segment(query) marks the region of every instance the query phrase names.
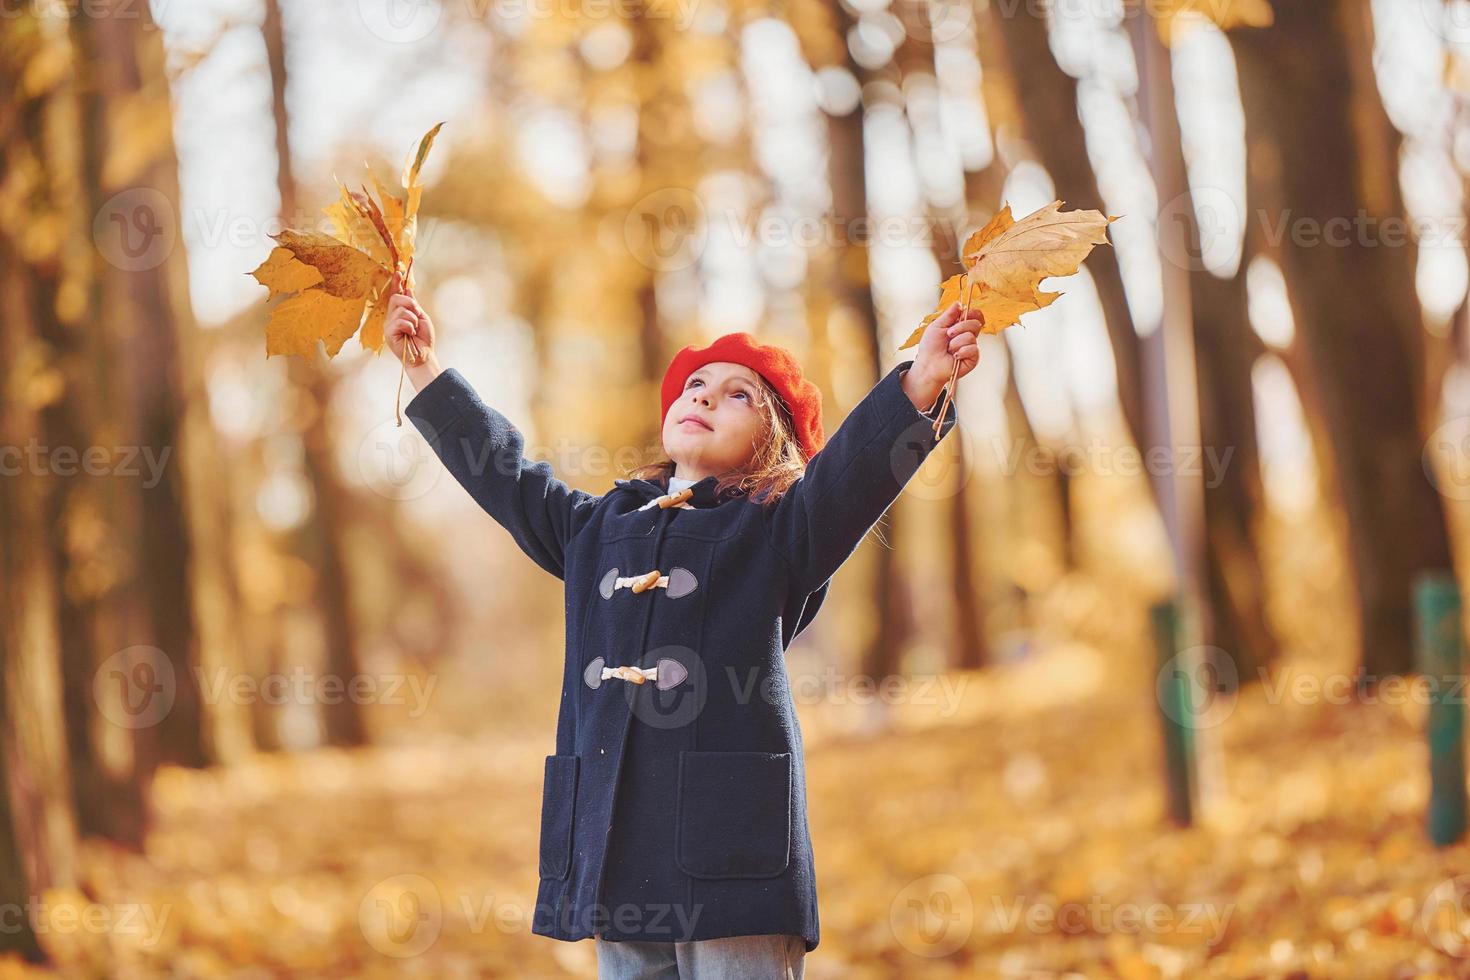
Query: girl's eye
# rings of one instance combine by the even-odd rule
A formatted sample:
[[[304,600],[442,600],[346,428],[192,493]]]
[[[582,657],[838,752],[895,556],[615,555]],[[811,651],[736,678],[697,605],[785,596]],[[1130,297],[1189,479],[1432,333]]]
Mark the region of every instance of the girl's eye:
[[[737,390],[734,394],[741,396],[749,403],[754,403],[754,399],[750,392],[743,390]],[[698,384],[703,384],[703,380],[699,378],[691,378],[686,383],[686,391]]]

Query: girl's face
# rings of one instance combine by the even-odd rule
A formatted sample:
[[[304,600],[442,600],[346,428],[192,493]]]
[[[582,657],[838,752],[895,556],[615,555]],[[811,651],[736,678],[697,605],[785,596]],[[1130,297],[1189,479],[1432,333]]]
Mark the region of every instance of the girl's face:
[[[677,476],[696,480],[744,468],[754,456],[757,443],[763,432],[765,420],[758,401],[762,397],[757,374],[743,365],[720,361],[701,366],[690,374],[679,397],[672,403],[663,423],[662,434],[664,449],[677,465]]]

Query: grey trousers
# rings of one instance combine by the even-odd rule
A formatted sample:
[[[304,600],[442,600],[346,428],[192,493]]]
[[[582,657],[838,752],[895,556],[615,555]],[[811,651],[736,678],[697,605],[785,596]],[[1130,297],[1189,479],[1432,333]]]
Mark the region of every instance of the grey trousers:
[[[630,941],[608,941],[596,936],[599,980],[803,980],[805,945],[802,937],[795,935],[752,935],[685,942]]]

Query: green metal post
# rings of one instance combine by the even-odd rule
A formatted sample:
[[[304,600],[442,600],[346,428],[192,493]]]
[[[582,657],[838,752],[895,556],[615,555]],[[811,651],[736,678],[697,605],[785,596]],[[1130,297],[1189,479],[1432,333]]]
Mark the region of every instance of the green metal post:
[[[1172,599],[1151,606],[1150,617],[1159,668],[1156,690],[1164,752],[1165,778],[1169,816],[1176,825],[1183,827],[1192,825],[1196,780],[1195,731],[1188,665],[1178,659],[1181,651],[1182,621],[1178,606]]]
[[[1423,573],[1415,580],[1414,591],[1417,626],[1416,646],[1419,670],[1426,682],[1429,696],[1427,726],[1430,761],[1430,792],[1427,820],[1429,837],[1438,846],[1447,846],[1460,840],[1466,830],[1467,798],[1464,742],[1465,706],[1461,601],[1454,575],[1443,573]]]

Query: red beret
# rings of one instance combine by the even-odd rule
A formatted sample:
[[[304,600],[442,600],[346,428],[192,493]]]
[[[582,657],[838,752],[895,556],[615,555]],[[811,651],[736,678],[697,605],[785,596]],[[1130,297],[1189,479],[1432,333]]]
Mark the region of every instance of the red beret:
[[[808,461],[824,444],[821,394],[817,386],[804,377],[798,362],[790,352],[780,346],[761,344],[747,331],[724,334],[705,347],[686,346],[675,355],[664,376],[661,387],[662,409],[661,419],[667,417],[670,408],[680,395],[689,374],[705,364],[722,361],[740,364],[754,370],[779,393],[789,412],[798,444]]]

